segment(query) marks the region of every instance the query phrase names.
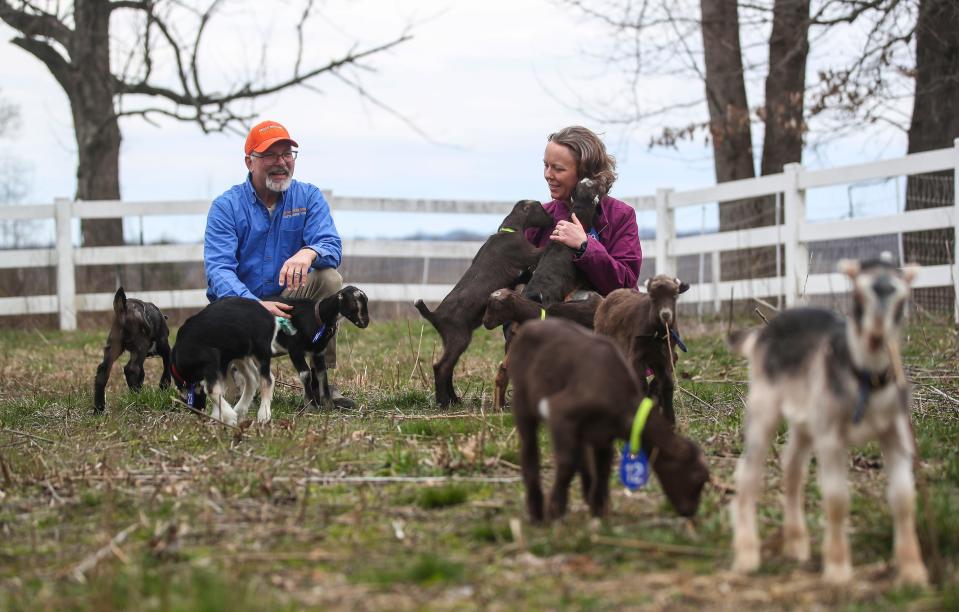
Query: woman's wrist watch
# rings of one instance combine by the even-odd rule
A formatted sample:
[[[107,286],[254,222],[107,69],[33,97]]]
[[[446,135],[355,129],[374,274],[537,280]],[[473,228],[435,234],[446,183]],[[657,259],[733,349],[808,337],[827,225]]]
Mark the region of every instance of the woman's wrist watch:
[[[582,257],[585,253],[587,249],[588,245],[588,239],[584,240],[575,253],[575,257],[578,258]]]

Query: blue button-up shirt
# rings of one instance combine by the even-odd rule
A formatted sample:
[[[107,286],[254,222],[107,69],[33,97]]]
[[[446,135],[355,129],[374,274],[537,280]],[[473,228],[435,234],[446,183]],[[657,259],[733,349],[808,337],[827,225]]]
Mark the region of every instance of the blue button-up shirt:
[[[288,190],[281,194],[271,215],[257,195],[248,174],[246,181],[233,187],[214,200],[208,214],[204,243],[204,264],[208,284],[207,295],[211,302],[230,295],[255,299],[278,294],[284,289],[278,282],[279,271],[285,261],[305,246],[317,253],[313,268],[335,268],[339,266],[342,254],[341,240],[335,227],[327,201],[317,186],[293,180]]]

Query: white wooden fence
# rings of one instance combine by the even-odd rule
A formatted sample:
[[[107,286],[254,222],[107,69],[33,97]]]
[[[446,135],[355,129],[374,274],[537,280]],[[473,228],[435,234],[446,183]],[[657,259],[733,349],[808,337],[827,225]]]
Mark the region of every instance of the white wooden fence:
[[[808,189],[938,171],[951,170],[959,179],[959,138],[954,147],[865,164],[811,171],[790,163],[783,173],[687,191],[657,190],[656,195],[623,199],[638,210],[656,211],[656,239],[643,241],[644,253],[655,255],[656,273],[675,274],[677,256],[711,254],[712,267],[711,282],[694,285],[682,300],[687,303],[708,302],[718,309],[721,299],[734,293],[737,298],[784,295],[789,306],[801,303],[806,296],[834,293],[847,287],[840,274],[809,274],[809,242],[945,228],[952,229],[959,245],[959,192],[950,206],[912,211],[892,215],[814,223],[806,220],[805,197]],[[129,203],[112,201],[88,202],[57,200],[53,205],[0,206],[0,220],[55,219],[57,248],[0,250],[0,268],[57,267],[57,294],[0,298],[0,315],[59,313],[60,329],[75,330],[77,311],[104,311],[112,309],[112,293],[76,294],[75,267],[82,265],[125,264],[168,262],[202,262],[202,244],[99,247],[73,247],[71,220],[80,219],[207,214],[209,200]],[[688,237],[677,237],[674,223],[677,208],[770,195],[782,195],[784,224]],[[507,214],[514,202],[492,201],[372,199],[328,196],[333,210],[433,213]],[[476,253],[481,243],[389,240],[345,240],[344,257],[413,257],[469,259]],[[734,281],[721,281],[718,254],[724,251],[784,244],[784,276]],[[371,300],[390,301],[441,300],[452,285],[362,283]],[[137,292],[137,296],[165,308],[199,308],[207,303],[204,288],[182,290]],[[923,267],[917,279],[916,287],[951,287],[959,294],[959,267],[953,252],[953,264]],[[954,315],[959,323],[959,304]]]

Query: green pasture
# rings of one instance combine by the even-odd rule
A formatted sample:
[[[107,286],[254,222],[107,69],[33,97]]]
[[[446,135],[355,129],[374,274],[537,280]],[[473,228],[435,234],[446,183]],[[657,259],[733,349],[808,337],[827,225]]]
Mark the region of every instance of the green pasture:
[[[917,320],[907,336],[905,360],[915,384],[914,423],[921,458],[917,465],[919,537],[935,584],[924,590],[898,588],[892,564],[892,526],[885,499],[881,456],[873,443],[850,454],[855,581],[844,589],[829,588],[818,577],[821,516],[814,464],[807,492],[807,513],[813,538],[813,561],[800,566],[779,555],[780,483],[776,452],[771,453],[760,513],[765,558],[759,574],[742,578],[729,572],[730,521],[728,515],[746,386],[745,362],[727,353],[717,326],[685,327],[690,352],[681,356],[676,404],[681,430],[704,447],[713,475],[695,521],[675,516],[655,482],[635,495],[614,486],[611,515],[603,522],[591,520],[574,483],[571,513],[563,523],[537,528],[526,521],[512,417],[491,407],[491,382],[503,349],[501,331],[478,330],[455,376],[464,404],[446,410],[432,401],[432,360],[439,351],[437,334],[419,321],[374,322],[367,330],[341,325],[335,382],[359,404],[354,411],[302,413],[298,379],[285,357],[274,366],[279,375],[271,425],[227,428],[189,413],[166,391],[158,391],[159,361],[148,361],[147,388],[137,395],[126,391],[120,362],[113,367],[104,416],[92,414],[92,386],[106,331],[66,333],[47,331],[0,331],[0,608],[65,610],[468,609],[805,609],[826,607],[851,610],[959,608],[959,342],[953,327]],[[551,475],[549,453],[544,454],[547,483]]]

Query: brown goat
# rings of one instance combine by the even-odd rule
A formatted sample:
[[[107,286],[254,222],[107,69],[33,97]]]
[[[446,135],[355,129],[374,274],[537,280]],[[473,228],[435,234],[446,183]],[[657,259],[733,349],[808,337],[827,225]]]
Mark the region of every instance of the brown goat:
[[[545,248],[541,259],[528,283],[523,290],[522,294],[546,306],[564,301],[569,294],[579,288],[590,286],[585,277],[574,264],[575,250],[559,242],[551,241]],[[576,183],[571,199],[571,216],[574,214],[587,233],[592,228],[598,205],[605,194],[601,181],[585,178]]]
[[[433,366],[436,399],[437,405],[446,406],[460,401],[453,388],[453,372],[458,359],[471,343],[473,329],[479,328],[490,292],[503,287],[513,287],[536,264],[543,250],[535,247],[526,240],[524,230],[533,227],[551,227],[554,220],[538,201],[522,200],[516,204],[511,212],[504,220],[496,233],[489,237],[477,253],[466,272],[435,310],[431,312],[422,300],[416,300],[415,306],[423,317],[429,321],[440,334],[443,344],[443,354]]]
[[[651,369],[654,377],[648,389],[649,394],[656,398],[661,410],[670,423],[675,424],[673,401],[675,378],[673,370],[676,359],[675,346],[679,337],[676,310],[676,302],[678,295],[688,290],[690,285],[665,275],[658,275],[646,281],[647,294],[643,294],[627,289],[619,289],[611,292],[597,310],[595,318],[595,329],[597,333],[612,338],[624,353],[646,391],[645,375],[647,368]],[[676,335],[667,334],[667,325]]]
[[[609,505],[609,482],[614,439],[628,439],[635,414],[643,396],[639,383],[613,341],[597,335],[571,322],[557,319],[528,322],[521,327],[511,345],[508,371],[514,385],[513,414],[520,440],[521,464],[530,519],[535,522],[560,518],[566,511],[569,486],[574,475],[579,472],[584,497],[594,516],[605,516]],[[692,516],[697,510],[702,489],[709,478],[708,469],[701,451],[694,442],[676,433],[670,423],[653,409],[642,432],[641,445],[651,458],[651,466],[671,504],[682,516]],[[544,513],[543,494],[540,488],[538,430],[540,421],[545,421],[551,437],[556,474],[549,501]]]
[[[597,294],[591,292],[587,299],[556,303],[545,308],[538,303],[512,290],[505,288],[493,292],[489,298],[483,320],[484,327],[491,329],[509,322],[515,323],[505,332],[506,340],[506,351],[508,355],[511,340],[518,328],[516,324],[535,319],[561,318],[573,321],[588,329],[593,329],[593,320],[597,309],[603,298]],[[505,359],[499,365],[494,384],[494,407],[501,409],[505,406],[505,396],[509,381]]]

